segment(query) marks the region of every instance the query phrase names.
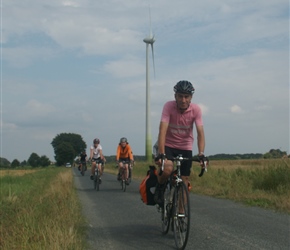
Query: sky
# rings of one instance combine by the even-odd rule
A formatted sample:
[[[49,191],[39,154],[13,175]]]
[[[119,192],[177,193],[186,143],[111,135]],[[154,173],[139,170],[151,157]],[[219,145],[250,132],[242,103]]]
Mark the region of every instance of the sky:
[[[79,133],[89,148],[94,138],[99,138],[105,155],[114,155],[120,138],[127,137],[135,155],[145,155],[146,44],[142,40],[150,34],[149,4],[151,12],[151,28],[156,40],[154,44],[155,76],[153,69],[152,58],[150,54],[150,94],[152,143],[156,142],[162,108],[165,102],[174,99],[173,86],[180,80],[191,81],[196,90],[192,100],[202,108],[206,143],[205,155],[224,154],[265,153],[272,149],[279,149],[289,153],[289,0],[194,0],[81,0],[1,0],[1,156],[9,160],[27,160],[32,152],[54,161],[54,153],[51,143],[56,135],[62,133]],[[192,151],[198,152],[195,140]]]

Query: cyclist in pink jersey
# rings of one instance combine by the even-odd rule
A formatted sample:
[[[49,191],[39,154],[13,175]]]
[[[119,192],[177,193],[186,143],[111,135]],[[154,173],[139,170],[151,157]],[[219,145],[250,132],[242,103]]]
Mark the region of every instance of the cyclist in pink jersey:
[[[205,142],[205,138],[202,119],[202,113],[200,107],[196,104],[191,103],[192,97],[195,90],[191,83],[188,81],[183,80],[178,82],[174,87],[175,97],[175,101],[166,102],[163,108],[159,129],[158,142],[158,154],[155,160],[157,165],[161,166],[162,160],[165,160],[164,165],[164,169],[162,173],[160,172],[154,198],[156,203],[162,204],[163,200],[164,184],[172,172],[174,167],[172,161],[166,159],[172,159],[180,154],[184,157],[192,157],[192,151],[194,139],[193,134],[194,124],[197,132],[197,140],[198,154],[201,161],[204,157]],[[191,168],[192,161],[184,161],[181,165],[181,176],[186,186],[187,186]]]

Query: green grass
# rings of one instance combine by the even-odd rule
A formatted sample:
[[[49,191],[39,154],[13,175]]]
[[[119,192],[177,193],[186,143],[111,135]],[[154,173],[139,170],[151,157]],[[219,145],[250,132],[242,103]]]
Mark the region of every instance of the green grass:
[[[73,182],[73,178],[71,168],[52,168],[20,170],[0,170],[0,249],[6,250],[27,249],[84,249],[88,247],[86,240],[85,221],[81,212],[81,206]],[[198,177],[201,168],[194,162],[190,179],[193,193],[234,200],[252,206],[257,206],[283,212],[290,213],[290,159],[285,160],[246,160],[224,161],[211,161],[207,172],[202,178]],[[140,181],[145,177],[150,164],[145,162],[137,162],[133,170],[133,179]],[[117,170],[113,164],[106,164],[105,172],[117,174]]]
[[[0,171],[1,175],[0,182],[1,186],[0,201],[0,249],[6,250],[17,249],[84,249],[85,245],[84,238],[85,233],[84,228],[84,221],[81,215],[81,208],[73,185],[71,169],[59,168],[47,168],[35,170],[35,172],[23,174],[23,171],[19,176],[19,172],[24,170],[12,170],[4,174]]]
[[[190,178],[192,188],[191,190],[193,193],[228,199],[240,202],[252,206],[257,206],[283,212],[290,213],[290,159],[272,159],[266,160],[263,159],[259,160],[243,160],[221,161],[211,161],[207,171],[202,178],[198,177],[200,170],[200,168],[197,163],[193,163],[192,172]],[[150,163],[142,162],[137,162],[132,173],[135,179],[142,180],[145,176]],[[117,173],[115,165],[106,164],[106,172]]]

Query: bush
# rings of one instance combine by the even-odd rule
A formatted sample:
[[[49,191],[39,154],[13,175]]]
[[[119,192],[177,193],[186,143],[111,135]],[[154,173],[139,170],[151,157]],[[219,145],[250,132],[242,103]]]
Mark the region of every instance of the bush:
[[[257,178],[253,179],[253,188],[255,189],[259,189],[267,191],[272,191],[280,193],[284,190],[290,189],[290,168],[286,165],[279,165],[274,167],[269,167],[258,171],[263,171],[264,173],[259,174],[258,173]],[[261,178],[258,177],[261,176]]]

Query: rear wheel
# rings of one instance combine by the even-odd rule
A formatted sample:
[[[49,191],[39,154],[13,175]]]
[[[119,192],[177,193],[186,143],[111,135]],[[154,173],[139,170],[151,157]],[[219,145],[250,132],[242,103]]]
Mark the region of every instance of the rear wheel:
[[[173,221],[174,235],[176,247],[181,250],[185,249],[188,239],[190,227],[190,207],[188,190],[183,182],[178,185],[178,186],[175,190],[173,204],[174,204],[173,209]]]

